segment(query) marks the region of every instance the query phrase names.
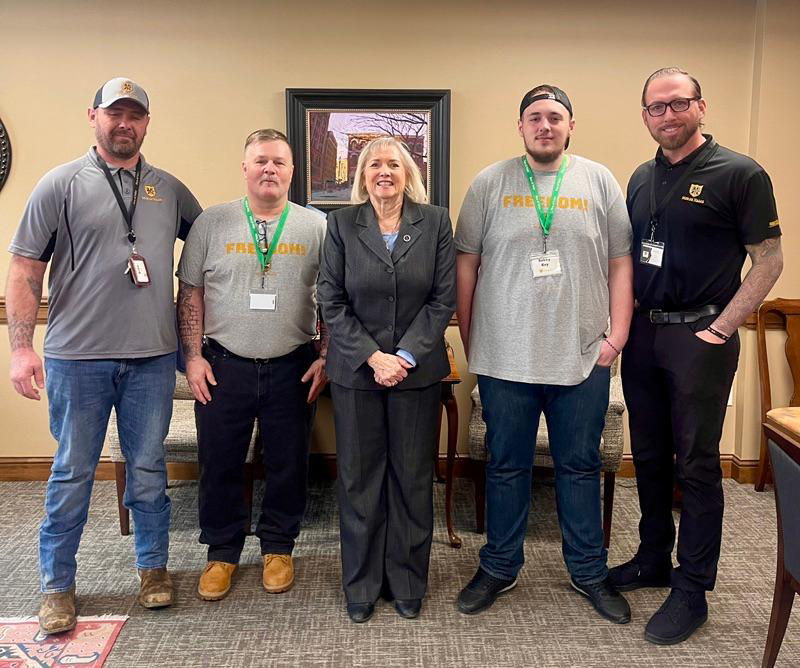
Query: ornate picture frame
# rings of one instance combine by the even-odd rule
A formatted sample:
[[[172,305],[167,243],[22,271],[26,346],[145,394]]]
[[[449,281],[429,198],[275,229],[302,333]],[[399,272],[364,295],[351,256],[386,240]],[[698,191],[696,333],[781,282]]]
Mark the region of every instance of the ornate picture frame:
[[[395,136],[405,143],[422,174],[428,193],[430,203],[447,207],[449,202],[450,90],[342,89],[310,89],[288,88],[286,92],[287,134],[294,154],[295,170],[289,198],[296,203],[328,211],[352,204],[349,194],[358,155],[363,147],[370,139],[383,135]]]
[[[10,172],[12,153],[10,139],[7,130],[0,118],[0,191],[1,191],[8,177]]]

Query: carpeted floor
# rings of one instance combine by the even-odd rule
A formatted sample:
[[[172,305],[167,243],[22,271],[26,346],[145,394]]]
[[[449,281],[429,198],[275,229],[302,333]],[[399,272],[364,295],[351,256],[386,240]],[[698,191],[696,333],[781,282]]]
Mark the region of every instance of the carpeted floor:
[[[295,551],[297,578],[293,591],[270,596],[261,589],[259,549],[255,538],[249,538],[230,596],[219,603],[202,602],[195,595],[196,579],[205,562],[204,547],[197,544],[196,483],[178,481],[172,489],[173,521],[170,567],[177,586],[177,603],[167,610],[147,611],[134,604],[137,582],[133,571],[132,538],[119,536],[113,482],[97,483],[79,557],[78,590],[80,615],[131,615],[107,661],[106,666],[171,666],[188,668],[214,666],[544,666],[643,666],[722,667],[760,666],[771,605],[775,559],[774,501],[771,492],[758,494],[748,487],[726,480],[726,522],[717,589],[709,595],[710,621],[687,642],[675,647],[657,647],[643,640],[643,626],[665,597],[667,590],[648,590],[629,593],[634,620],[622,627],[600,619],[582,598],[570,589],[561,557],[552,485],[537,480],[526,546],[526,562],[518,587],[481,615],[468,617],[457,612],[453,600],[474,572],[482,537],[474,533],[471,483],[457,480],[455,526],[465,543],[460,551],[448,547],[443,519],[443,486],[436,485],[437,520],[428,592],[420,618],[410,621],[399,618],[390,603],[380,602],[372,621],[354,626],[346,616],[339,580],[338,521],[333,482],[318,480],[312,484],[305,527]],[[34,615],[39,602],[36,547],[45,483],[0,483],[0,574],[0,617]],[[638,508],[632,480],[618,481],[610,564],[626,560],[636,547]],[[800,603],[789,625],[777,665],[800,666]]]

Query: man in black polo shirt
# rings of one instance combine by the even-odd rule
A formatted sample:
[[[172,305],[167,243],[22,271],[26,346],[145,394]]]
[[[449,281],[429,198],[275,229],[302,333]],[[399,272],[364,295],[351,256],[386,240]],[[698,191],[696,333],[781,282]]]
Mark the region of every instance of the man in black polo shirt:
[[[634,288],[637,305],[622,361],[622,379],[627,406],[641,512],[639,549],[633,559],[610,570],[611,583],[621,592],[643,587],[671,586],[670,595],[646,625],[645,638],[657,644],[675,644],[688,638],[708,618],[705,592],[714,588],[721,541],[723,508],[719,444],[727,402],[739,355],[738,327],[758,307],[783,269],[778,219],[770,178],[754,160],[718,145],[711,136],[700,133],[706,106],[697,80],[678,68],[663,68],[646,80],[642,97],[642,119],[659,147],[655,158],[637,168],[628,185],[627,204],[633,228]],[[671,510],[673,474],[684,492],[677,554],[678,568],[672,569],[671,554],[676,536]],[[753,264],[742,282],[740,273],[747,254]]]

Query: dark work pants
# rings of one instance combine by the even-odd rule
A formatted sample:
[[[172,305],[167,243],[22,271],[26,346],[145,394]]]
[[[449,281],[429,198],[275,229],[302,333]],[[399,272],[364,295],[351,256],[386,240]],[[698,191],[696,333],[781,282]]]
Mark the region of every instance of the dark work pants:
[[[400,599],[422,599],[426,590],[433,526],[432,488],[433,458],[437,445],[440,383],[425,388],[405,390],[354,390],[332,383],[337,451],[337,465],[343,587],[348,603],[375,602],[385,582],[394,597]]]
[[[247,516],[244,501],[244,465],[256,417],[259,421],[264,467],[265,491],[256,532],[261,544],[261,553],[291,554],[305,510],[310,438],[315,406],[306,402],[309,386],[300,379],[315,358],[310,344],[301,346],[288,355],[259,362],[236,358],[204,346],[203,355],[210,363],[217,382],[217,386],[210,386],[212,400],[206,404],[195,403],[200,472],[199,503],[200,542],[208,545],[208,559],[237,564],[244,544]]]
[[[632,322],[629,339],[622,357],[622,377],[624,394],[629,414],[630,435],[641,511],[639,560],[654,566],[669,565],[676,534],[671,508],[675,477],[683,493],[678,539],[677,568],[672,571],[672,587],[693,591],[713,590],[715,582],[721,543],[724,504],[719,457],[719,444],[727,402],[738,360],[739,340],[736,332],[726,344],[715,345],[697,338],[694,333],[706,327],[718,316],[709,316],[690,324],[654,325],[644,313],[635,313]]]

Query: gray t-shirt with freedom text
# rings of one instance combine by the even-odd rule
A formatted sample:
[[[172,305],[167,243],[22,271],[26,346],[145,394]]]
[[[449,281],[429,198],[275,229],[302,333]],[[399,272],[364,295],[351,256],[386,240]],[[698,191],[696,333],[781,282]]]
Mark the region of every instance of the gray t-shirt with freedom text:
[[[569,160],[557,201],[546,249],[559,252],[561,274],[534,277],[530,255],[544,251],[543,234],[520,157],[494,164],[481,171],[469,188],[461,209],[455,235],[456,250],[480,255],[480,269],[472,305],[469,369],[472,373],[519,382],[575,386],[587,378],[595,364],[609,319],[608,260],[630,254],[631,228],[622,191],[610,171],[598,163],[573,155]],[[536,183],[545,212],[549,205],[556,172],[534,172]]]
[[[272,358],[286,355],[316,335],[317,312],[315,295],[326,222],[323,216],[291,202],[288,216],[271,262],[271,269],[264,277],[242,203],[242,198],[208,208],[196,221],[186,242],[177,272],[178,278],[187,284],[204,289],[204,333],[235,354],[249,358]],[[275,294],[275,310],[254,310],[250,308],[250,296],[253,291]],[[273,243],[278,219],[267,221],[267,238]]]

